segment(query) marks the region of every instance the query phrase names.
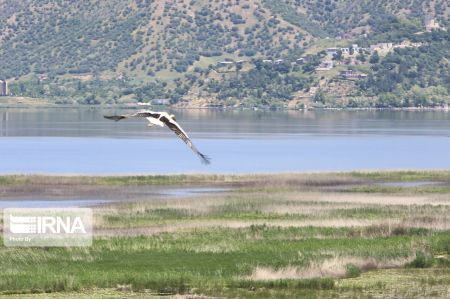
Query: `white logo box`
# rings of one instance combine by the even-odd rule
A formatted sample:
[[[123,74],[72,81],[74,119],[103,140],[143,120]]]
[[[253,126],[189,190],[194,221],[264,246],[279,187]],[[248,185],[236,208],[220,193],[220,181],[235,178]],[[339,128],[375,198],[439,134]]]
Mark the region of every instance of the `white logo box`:
[[[17,247],[83,247],[92,245],[92,209],[88,208],[8,208],[3,210],[3,220],[4,222],[3,233],[4,246]]]

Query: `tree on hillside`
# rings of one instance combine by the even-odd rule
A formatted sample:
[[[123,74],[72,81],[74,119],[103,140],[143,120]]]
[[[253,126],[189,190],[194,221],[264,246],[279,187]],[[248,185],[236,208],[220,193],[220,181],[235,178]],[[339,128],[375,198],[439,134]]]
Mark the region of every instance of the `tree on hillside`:
[[[362,62],[365,62],[366,61],[366,57],[364,53],[361,51],[356,58],[358,58],[356,59]]]
[[[322,89],[319,89],[315,94],[313,98],[314,102],[319,103],[325,104],[326,100],[326,96]]]
[[[379,62],[380,60],[380,58],[377,51],[375,51],[371,56],[369,61],[371,64],[375,64]]]
[[[340,61],[342,58],[342,52],[343,51],[339,50],[336,52],[337,53],[333,55],[333,60]]]

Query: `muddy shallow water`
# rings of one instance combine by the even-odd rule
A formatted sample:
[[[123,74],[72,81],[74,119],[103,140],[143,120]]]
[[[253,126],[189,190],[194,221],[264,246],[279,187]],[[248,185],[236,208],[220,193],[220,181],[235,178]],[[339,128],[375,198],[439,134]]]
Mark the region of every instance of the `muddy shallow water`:
[[[123,202],[128,202],[147,200],[151,200],[157,198],[182,198],[196,196],[196,197],[201,196],[211,195],[231,190],[230,188],[198,187],[191,187],[189,188],[169,188],[165,189],[159,188],[149,189],[149,191],[146,195],[142,194],[138,196],[134,197],[123,194],[122,197],[116,195],[108,198],[79,198],[75,197],[71,198],[63,197],[36,197],[32,195],[24,197],[11,198],[5,197],[0,197],[0,209],[7,208],[48,208],[87,207],[97,206],[107,204]]]

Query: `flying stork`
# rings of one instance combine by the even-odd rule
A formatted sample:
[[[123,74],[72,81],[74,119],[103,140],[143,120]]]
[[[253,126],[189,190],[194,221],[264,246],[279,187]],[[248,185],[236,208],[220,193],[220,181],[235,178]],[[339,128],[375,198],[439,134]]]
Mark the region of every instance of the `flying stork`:
[[[135,117],[140,118],[146,118],[149,122],[148,126],[151,127],[157,125],[162,127],[167,126],[171,130],[188,145],[193,152],[200,158],[203,164],[209,164],[210,160],[207,156],[199,152],[189,137],[186,133],[176,121],[175,116],[166,112],[157,112],[146,110],[131,114],[108,116],[104,116],[105,118],[110,120],[119,121],[123,119]]]

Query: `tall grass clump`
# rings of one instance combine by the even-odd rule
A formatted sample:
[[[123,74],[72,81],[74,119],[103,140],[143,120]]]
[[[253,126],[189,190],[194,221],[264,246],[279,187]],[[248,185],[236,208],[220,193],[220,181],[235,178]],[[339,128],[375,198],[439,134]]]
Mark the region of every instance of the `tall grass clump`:
[[[434,260],[432,256],[421,251],[417,251],[419,252],[416,252],[416,256],[413,261],[408,264],[407,266],[413,268],[428,268],[433,266],[434,262]]]
[[[274,289],[305,289],[328,290],[335,288],[335,283],[333,279],[329,278],[311,278],[309,279],[288,279],[266,280],[252,280],[248,279],[236,280],[229,283],[227,287],[234,288],[257,289],[261,288]]]
[[[360,276],[361,275],[361,271],[358,267],[353,264],[350,263],[346,265],[346,275],[344,275],[348,278],[355,278]]]

